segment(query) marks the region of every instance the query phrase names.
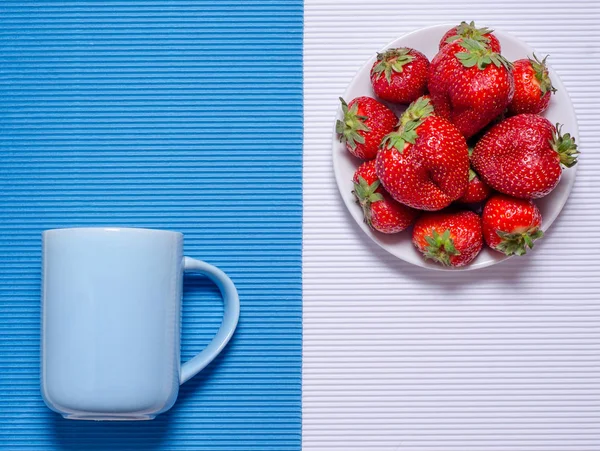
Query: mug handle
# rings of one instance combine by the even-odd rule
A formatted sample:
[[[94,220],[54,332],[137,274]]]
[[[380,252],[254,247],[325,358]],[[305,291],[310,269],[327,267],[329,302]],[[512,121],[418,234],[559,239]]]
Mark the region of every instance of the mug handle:
[[[229,277],[221,270],[216,267],[205,262],[188,257],[184,257],[183,268],[184,272],[196,272],[205,275],[213,281],[219,288],[223,297],[224,303],[224,316],[220,327],[217,333],[210,343],[201,352],[181,366],[180,377],[180,384],[183,384],[202,370],[218,355],[230,340],[236,328],[240,313],[240,304],[237,289]]]

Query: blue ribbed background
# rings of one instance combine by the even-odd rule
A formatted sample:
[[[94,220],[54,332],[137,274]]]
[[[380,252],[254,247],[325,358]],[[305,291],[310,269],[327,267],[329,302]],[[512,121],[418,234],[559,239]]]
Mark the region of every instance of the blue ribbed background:
[[[0,449],[5,450],[299,450],[301,437],[301,190],[302,102],[302,0],[207,1],[20,1],[1,1],[0,12]],[[240,328],[222,358],[183,387],[174,409],[152,422],[107,424],[66,421],[46,409],[39,395],[39,338],[40,232],[47,228],[86,225],[115,225],[163,228],[185,232],[185,253],[217,265],[229,273],[239,288],[243,306]],[[188,279],[185,292],[182,358],[187,359],[209,341],[219,325],[222,309],[216,289],[202,279]]]

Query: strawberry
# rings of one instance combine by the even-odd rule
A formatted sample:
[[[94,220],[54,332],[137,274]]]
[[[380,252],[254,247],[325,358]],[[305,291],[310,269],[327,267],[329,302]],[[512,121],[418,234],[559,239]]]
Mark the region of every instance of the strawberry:
[[[365,222],[373,229],[386,234],[397,233],[403,231],[413,223],[419,212],[395,201],[383,190],[375,172],[375,161],[371,160],[362,164],[355,173],[353,178],[354,186],[353,193],[363,210]]]
[[[472,20],[469,24],[463,20],[461,24],[447,31],[439,42],[439,51],[448,44],[464,38],[469,38],[487,45],[496,53],[500,53],[501,47],[497,38],[491,33],[494,31],[487,28],[477,28]]]
[[[514,82],[509,63],[504,57],[477,41],[467,38],[462,38],[443,47],[430,64],[428,83],[430,95],[437,114],[451,121],[465,137],[469,138],[482,129],[505,110],[512,99],[514,92]]]
[[[397,123],[397,117],[389,108],[373,98],[364,96],[353,99],[348,105],[341,97],[340,100],[342,105],[343,119],[336,122],[336,129],[340,142],[345,143],[349,152],[360,159],[367,160],[375,158],[383,137],[392,131]]]
[[[491,190],[487,184],[485,184],[477,174],[471,167],[469,170],[469,181],[467,190],[463,196],[457,202],[466,203],[477,203],[482,202],[487,199],[491,192]]]
[[[397,48],[388,50],[377,55],[377,60],[373,65],[370,74],[371,81],[375,94],[380,98],[387,101],[408,104],[425,94],[429,64],[427,57],[419,51],[409,48]]]
[[[440,210],[462,196],[467,189],[469,164],[468,148],[464,138],[450,122],[433,114],[433,108],[428,97],[424,96],[411,104],[401,117],[399,128],[385,137],[376,160],[376,172],[383,185],[395,200],[411,207],[423,210]]]
[[[359,183],[359,179],[362,178],[365,180],[366,184],[370,186],[379,181],[375,168],[375,160],[370,160],[362,163],[355,172],[353,178],[353,184]],[[381,185],[373,192],[384,193],[385,191]]]
[[[489,197],[491,190],[488,185],[483,182],[477,173],[470,166],[469,171],[469,178],[468,187],[465,194],[457,201],[461,203],[478,203],[483,201]],[[473,151],[473,147],[469,145],[468,149],[469,153],[469,157],[471,157]]]
[[[474,168],[486,183],[496,190],[518,198],[540,198],[550,193],[560,181],[563,166],[568,168],[576,165],[578,153],[574,138],[567,133],[562,135],[560,126],[555,127],[546,118],[531,114],[521,114],[509,118],[491,128],[476,144],[471,160]]]
[[[483,226],[483,235],[486,242],[491,248],[507,255],[525,255],[527,248],[533,248],[535,240],[542,237],[543,233],[541,229],[542,217],[538,208],[530,199],[517,199],[501,194],[492,197],[485,205],[482,218]]]
[[[422,252],[425,258],[433,260],[446,266],[460,267],[469,264],[479,253],[483,245],[481,218],[476,214],[470,211],[459,211],[457,212],[445,212],[425,213],[415,223],[412,240],[417,249]]]
[[[518,114],[525,113],[538,114],[546,110],[550,101],[551,94],[557,91],[552,84],[546,64],[547,55],[541,62],[534,54],[534,59],[522,59],[518,60],[513,63],[513,73],[515,88],[514,96],[508,110],[510,114]]]

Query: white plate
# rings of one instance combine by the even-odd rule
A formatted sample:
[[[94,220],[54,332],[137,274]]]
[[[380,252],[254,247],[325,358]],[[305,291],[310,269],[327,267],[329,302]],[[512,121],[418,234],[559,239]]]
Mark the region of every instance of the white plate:
[[[361,162],[347,151],[344,144],[339,142],[334,129],[333,138],[333,162],[336,179],[343,200],[354,219],[368,236],[384,249],[400,259],[418,266],[439,270],[450,269],[424,259],[411,243],[411,229],[399,234],[387,235],[372,231],[364,222],[362,212],[351,193],[353,186],[352,180],[354,172]],[[578,132],[575,112],[572,103],[564,86],[554,71],[550,68],[552,82],[557,91],[552,97],[549,108],[542,114],[552,122],[564,124],[563,131],[568,132],[579,142]],[[542,230],[547,230],[557,217],[565,204],[575,179],[577,165],[569,169],[564,169],[560,184],[547,196],[536,201],[543,218]],[[449,24],[420,29],[399,38],[389,44],[383,49],[398,47],[410,47],[421,51],[431,60],[438,51],[439,42],[444,33],[455,25]],[[375,51],[372,58],[362,66],[344,93],[343,98],[348,102],[359,96],[375,96],[370,83],[370,70],[376,58]],[[528,45],[514,37],[496,30],[493,34],[501,41],[502,55],[511,61],[531,56],[533,51]],[[458,269],[469,270],[490,266],[508,258],[502,254],[485,247],[470,265]],[[398,113],[405,108],[387,104]],[[337,113],[337,120],[342,118],[341,107]]]

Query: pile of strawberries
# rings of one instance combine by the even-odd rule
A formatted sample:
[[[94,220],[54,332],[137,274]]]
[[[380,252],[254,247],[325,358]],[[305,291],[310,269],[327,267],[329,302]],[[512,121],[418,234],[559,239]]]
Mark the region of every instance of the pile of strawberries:
[[[399,233],[413,225],[412,242],[426,257],[447,266],[465,266],[474,260],[485,243],[494,250],[509,255],[524,255],[542,235],[542,217],[533,200],[548,195],[558,184],[563,168],[576,165],[578,152],[572,137],[540,115],[547,108],[554,91],[544,59],[523,59],[511,63],[502,56],[500,43],[489,29],[463,22],[442,36],[438,53],[431,62],[419,51],[409,48],[393,48],[378,55],[370,74],[373,91],[378,98],[389,103],[409,105],[399,119],[387,105],[372,97],[357,97],[347,104],[342,98],[343,119],[336,123],[336,132],[350,153],[364,161],[354,175],[354,194],[364,213],[364,219],[371,228],[382,233]]]

